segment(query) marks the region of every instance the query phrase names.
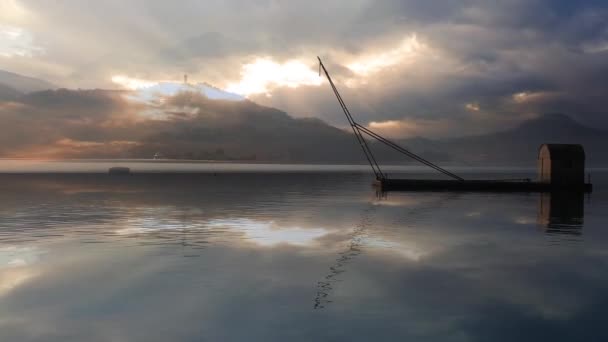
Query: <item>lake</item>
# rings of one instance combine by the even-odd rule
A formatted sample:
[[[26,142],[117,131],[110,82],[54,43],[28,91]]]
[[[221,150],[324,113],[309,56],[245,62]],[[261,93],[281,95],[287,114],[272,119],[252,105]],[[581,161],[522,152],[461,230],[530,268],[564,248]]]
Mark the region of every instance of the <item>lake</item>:
[[[608,271],[608,171],[592,170],[594,194],[581,196],[565,195],[417,192],[378,194],[370,185],[372,178],[363,166],[290,166],[123,162],[141,173],[119,177],[87,172],[103,171],[118,162],[66,162],[2,161],[0,179],[0,341],[350,341],[389,340],[430,341],[607,341]],[[514,178],[535,177],[532,169],[452,168],[466,178]],[[420,168],[392,167],[389,172],[396,176],[439,177]],[[22,174],[35,171],[70,172],[78,173]]]

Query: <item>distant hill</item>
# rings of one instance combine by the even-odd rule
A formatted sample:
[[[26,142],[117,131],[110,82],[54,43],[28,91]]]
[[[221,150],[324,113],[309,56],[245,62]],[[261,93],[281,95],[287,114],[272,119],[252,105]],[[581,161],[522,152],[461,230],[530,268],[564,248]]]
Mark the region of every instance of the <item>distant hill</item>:
[[[249,101],[220,101],[187,99],[188,106],[194,105],[207,114],[190,121],[174,124],[147,139],[148,143],[140,146],[137,154],[143,156],[151,155],[157,149],[177,158],[204,158],[212,150],[210,157],[236,156],[240,158],[270,161],[328,163],[365,163],[364,158],[351,133],[334,127],[318,119],[296,119],[277,109],[261,106]],[[608,143],[608,133],[584,126],[564,114],[547,114],[535,119],[527,121],[512,129],[483,135],[447,139],[433,140],[418,137],[399,141],[401,145],[429,160],[439,163],[462,165],[518,165],[534,167],[539,146],[544,143],[579,143],[585,147],[589,165],[603,165],[608,159],[608,152],[604,150]],[[369,142],[380,163],[416,163],[406,157],[393,151],[374,141]],[[176,100],[183,105],[182,100]]]
[[[154,101],[138,92],[103,90],[77,90],[59,89],[30,93],[22,96],[16,101],[22,105],[0,108],[0,157],[101,158],[151,158],[158,152],[167,157],[176,159],[249,160],[279,162],[340,163],[356,163],[362,161],[362,157],[355,141],[349,133],[314,118],[296,119],[277,109],[261,106],[253,102],[218,93],[214,88],[196,86],[175,94],[162,87],[152,93],[162,90],[163,97]],[[206,94],[213,97],[221,96],[222,100],[209,98]]]
[[[0,101],[3,101],[14,100],[18,98],[24,94],[13,88],[6,85],[0,83]]]
[[[26,93],[0,84],[0,101],[11,101],[16,105],[0,106],[0,157],[119,158],[151,158],[158,152],[166,157],[178,159],[231,160],[302,163],[365,163],[365,159],[351,132],[337,128],[315,118],[294,118],[277,109],[263,106],[204,84],[188,85],[163,83],[144,91],[82,90],[57,89]],[[483,135],[437,140],[418,138],[399,140],[401,145],[439,165],[519,165],[534,166],[539,145],[543,143],[579,143],[584,145],[590,165],[599,165],[608,160],[608,133],[587,127],[562,114],[549,114],[525,122],[513,129]],[[376,142],[369,141],[379,162],[385,164],[414,162]],[[42,81],[31,83],[38,86],[53,86]]]
[[[189,117],[185,120],[174,120],[169,123],[156,123],[155,132],[147,136],[132,152],[137,157],[149,157],[158,151],[171,158],[200,159],[232,159],[265,161],[329,163],[357,162],[362,159],[352,135],[320,120],[312,118],[296,119],[277,109],[262,106],[247,100],[238,101],[216,100],[190,93],[182,93],[171,98],[166,104],[172,107],[196,111],[197,115],[190,115],[186,112],[174,112],[180,117]]]
[[[47,81],[35,78],[29,77],[6,71],[0,69],[0,96],[9,92],[5,89],[11,89],[19,93],[27,93],[46,90],[51,89],[55,89],[59,87]]]
[[[515,128],[504,131],[481,135],[438,140],[435,147],[450,155],[450,159],[454,162],[462,161],[467,163],[484,164],[518,164],[533,165],[537,157],[537,148],[544,143],[573,143],[582,144],[585,148],[588,162],[593,165],[605,164],[608,159],[608,152],[606,148],[608,144],[608,132],[595,129],[583,125],[564,114],[546,114],[537,118],[524,122]]]

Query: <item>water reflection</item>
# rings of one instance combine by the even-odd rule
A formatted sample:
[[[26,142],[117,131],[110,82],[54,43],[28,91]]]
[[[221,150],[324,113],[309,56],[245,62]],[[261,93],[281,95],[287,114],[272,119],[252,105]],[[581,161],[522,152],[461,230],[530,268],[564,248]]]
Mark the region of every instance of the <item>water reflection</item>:
[[[581,192],[555,192],[539,194],[538,224],[544,227],[546,232],[549,234],[581,235],[584,222],[584,194]]]
[[[12,290],[35,277],[38,273],[30,267],[39,260],[43,252],[40,248],[28,246],[22,246],[9,245],[5,246],[0,246],[0,297],[7,295]]]
[[[317,282],[317,293],[314,302],[313,309],[322,309],[332,301],[330,297],[334,285],[339,279],[340,274],[346,272],[348,266],[362,251],[367,234],[367,230],[371,228],[375,207],[371,206],[364,210],[360,222],[356,225],[344,250],[340,252],[338,257],[335,261],[329,268],[328,274],[322,280]]]
[[[546,236],[537,230],[537,215],[546,214],[548,227],[561,210],[554,198],[539,205],[537,194],[395,193],[377,199],[366,175],[345,174],[186,175],[167,178],[155,175],[115,179],[82,175],[0,178],[0,341],[159,341],[244,340],[286,341],[333,340],[366,341],[371,338],[385,340],[443,341],[608,340],[601,317],[608,300],[608,232],[603,228],[608,222],[608,199],[598,192],[593,203],[586,203],[585,240],[568,246],[569,235],[551,234],[558,244],[546,244]],[[572,210],[573,204],[565,204],[565,210]]]

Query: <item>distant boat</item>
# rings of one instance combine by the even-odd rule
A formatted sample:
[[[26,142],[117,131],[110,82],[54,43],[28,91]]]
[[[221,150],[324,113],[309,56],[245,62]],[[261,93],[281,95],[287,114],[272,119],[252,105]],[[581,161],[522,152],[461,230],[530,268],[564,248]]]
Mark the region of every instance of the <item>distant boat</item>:
[[[130,174],[130,168],[126,167],[111,167],[110,169],[109,167],[108,173],[111,175],[126,175]]]
[[[167,158],[160,152],[157,152],[153,157],[154,160],[165,159]]]

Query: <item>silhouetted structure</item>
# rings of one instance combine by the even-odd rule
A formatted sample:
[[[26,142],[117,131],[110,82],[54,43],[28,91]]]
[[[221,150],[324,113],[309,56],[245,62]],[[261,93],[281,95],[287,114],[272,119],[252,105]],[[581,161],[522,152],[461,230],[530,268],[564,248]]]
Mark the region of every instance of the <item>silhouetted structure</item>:
[[[321,59],[318,56],[319,66],[319,73],[323,70],[336,97],[369,164],[376,177],[373,184],[382,191],[479,191],[502,192],[542,192],[565,191],[592,192],[592,185],[584,183],[584,165],[585,155],[581,145],[567,145],[547,144],[541,145],[539,158],[541,171],[541,180],[536,182],[526,179],[467,180],[429,161],[362,125],[357,123],[347,107]],[[391,179],[382,171],[378,162],[366,140],[366,136],[372,138],[396,151],[449,177],[449,180]]]
[[[542,144],[539,150],[538,161],[539,181],[543,183],[547,183],[563,185],[580,185],[584,184],[585,170],[585,153],[582,145],[572,144]]]

